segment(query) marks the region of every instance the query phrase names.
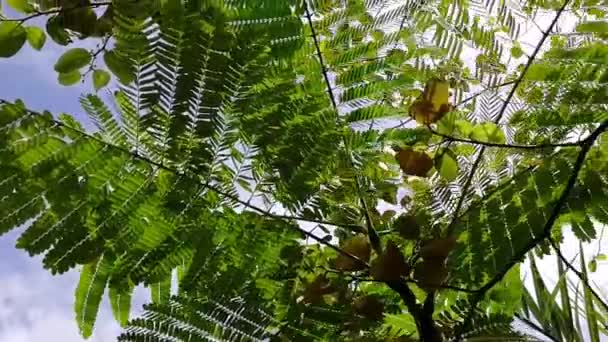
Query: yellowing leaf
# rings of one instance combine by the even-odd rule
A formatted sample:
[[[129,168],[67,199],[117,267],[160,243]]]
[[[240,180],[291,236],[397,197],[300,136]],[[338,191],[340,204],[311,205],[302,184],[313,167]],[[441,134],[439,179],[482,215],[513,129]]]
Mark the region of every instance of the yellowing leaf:
[[[335,292],[336,289],[325,276],[321,275],[316,277],[312,282],[307,285],[303,295],[302,302],[306,304],[316,304],[320,302],[323,295],[329,294]]]
[[[34,26],[31,26],[26,28],[27,38],[27,40],[32,47],[36,50],[41,50],[44,45],[46,41],[46,36],[43,30],[38,27]]]
[[[444,115],[452,110],[452,106],[449,102],[450,91],[449,90],[449,82],[437,79],[433,79],[428,81],[421,97],[413,103],[409,110],[410,116],[414,118],[418,123],[425,124],[433,123],[441,119]]]
[[[347,240],[341,247],[341,249],[357,257],[362,261],[367,263],[369,261],[371,253],[371,248],[367,236],[359,234]],[[339,254],[335,260],[334,267],[339,270],[346,271],[355,271],[364,269],[365,265],[344,254]]]
[[[353,308],[354,312],[363,316],[371,320],[378,321],[383,320],[384,305],[377,297],[370,295],[356,298],[353,302]]]
[[[402,170],[405,174],[423,177],[427,176],[428,172],[433,166],[433,161],[429,155],[423,152],[414,151],[413,149],[409,148],[403,148],[398,151],[396,158]]]
[[[410,267],[405,260],[401,251],[395,243],[389,240],[383,253],[376,258],[372,264],[370,272],[374,279],[382,281],[399,281],[402,276],[407,276],[410,271]]]
[[[414,240],[418,240],[420,233],[420,227],[414,216],[405,214],[397,218],[393,224],[393,229],[397,231],[399,235],[405,239]]]
[[[442,106],[449,104],[449,82],[437,79],[431,79],[427,84],[423,94],[424,99],[430,102],[433,106],[433,111],[437,112],[441,110]]]
[[[21,48],[24,44],[26,40],[26,32],[22,25],[16,22],[0,22],[0,57],[4,57],[6,58],[11,57],[17,53]]]
[[[425,259],[417,264],[413,273],[413,277],[424,290],[431,291],[436,289],[443,284],[447,277],[448,271],[443,258],[431,258],[429,259]]]
[[[428,241],[423,244],[420,250],[420,255],[424,258],[446,258],[451,251],[456,245],[456,237],[450,236],[451,237],[433,239]]]

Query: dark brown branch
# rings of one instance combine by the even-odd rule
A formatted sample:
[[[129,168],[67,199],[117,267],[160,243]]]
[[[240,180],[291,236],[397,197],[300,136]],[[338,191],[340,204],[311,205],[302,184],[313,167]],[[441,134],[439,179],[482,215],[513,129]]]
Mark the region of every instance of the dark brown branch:
[[[445,138],[447,141],[460,142],[470,144],[480,145],[488,147],[508,148],[515,149],[520,149],[531,150],[551,148],[562,147],[573,147],[580,146],[581,142],[557,143],[552,143],[531,145],[509,144],[504,144],[488,142],[481,141],[477,140],[460,138],[452,136],[437,132],[432,127],[428,126],[429,129],[432,134]]]
[[[469,313],[456,333],[457,340],[467,328],[471,319],[472,313],[488,291],[501,281],[511,268],[523,260],[528,252],[550,237],[553,226],[560,214],[562,208],[565,204],[572,189],[575,185],[579,174],[582,168],[588,152],[596,140],[608,127],[608,121],[605,121],[591,134],[582,142],[581,150],[578,155],[571,175],[563,191],[553,207],[553,210],[546,223],[541,234],[533,239],[518,253],[489,281],[485,285],[478,289],[471,300]]]
[[[555,16],[549,27],[543,34],[534,51],[528,60],[524,68],[518,78],[514,81],[513,86],[502,106],[497,117],[493,122],[497,123],[501,120],[507,109],[518,87],[523,80],[527,72],[532,65],[553,28],[556,24],[569,2],[569,0],[565,0],[564,3]],[[448,235],[451,235],[455,229],[455,224],[463,205],[473,178],[479,166],[485,151],[485,146],[482,146],[472,166],[464,185],[462,189],[462,193],[458,201],[451,221],[447,229]]]
[[[39,11],[25,17],[12,19],[0,19],[0,22],[16,22],[23,23],[29,20],[37,17],[67,12],[78,9],[90,7],[88,8],[95,8],[103,6],[108,6],[112,4],[112,2],[99,2],[97,3],[93,3],[86,5],[79,5],[74,7],[66,8],[59,8],[51,10],[45,11]]]
[[[557,244],[551,236],[548,239],[553,248],[556,252],[559,258],[566,266],[570,270],[580,279],[584,286],[588,288],[592,294],[596,299],[603,307],[606,312],[608,312],[608,305],[590,284],[587,278],[584,273],[575,268],[565,257],[561,251],[560,247]]]
[[[181,171],[150,159],[137,153],[135,153],[123,147],[117,146],[76,128],[66,125],[62,122],[52,118],[52,122],[58,126],[80,135],[85,138],[90,139],[107,147],[130,156],[134,158],[156,167],[181,176],[198,181],[202,181],[199,176],[190,171]],[[275,214],[253,205],[238,198],[206,182],[200,185],[218,194],[227,199],[231,200],[257,212],[266,217],[283,220],[295,220],[310,221],[308,219]],[[294,229],[335,251],[352,259],[368,268],[369,266],[366,262],[317,236],[300,227],[297,225],[293,225]],[[26,110],[33,115],[41,115],[40,113],[30,110]],[[0,104],[8,104],[8,101],[0,99]]]
[[[382,249],[380,239],[375,230],[368,206],[363,194],[359,176],[352,160],[352,156],[349,150],[346,138],[342,134],[343,141],[348,154],[348,161],[355,174],[354,180],[357,193],[364,211],[369,239],[372,246],[377,253],[382,253]],[[314,26],[309,8],[305,1],[304,5],[307,19],[313,40],[323,76],[325,81],[328,94],[332,105],[337,117],[339,118],[339,113],[337,103],[334,95],[332,91],[331,83],[329,79],[327,68],[326,68],[317,35]]]

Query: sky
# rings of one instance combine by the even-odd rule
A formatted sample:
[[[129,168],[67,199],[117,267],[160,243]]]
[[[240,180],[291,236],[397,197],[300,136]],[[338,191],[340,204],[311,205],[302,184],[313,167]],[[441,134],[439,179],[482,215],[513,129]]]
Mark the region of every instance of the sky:
[[[0,237],[0,341],[15,342],[55,341],[70,342],[85,341],[79,335],[73,313],[74,292],[78,279],[78,272],[74,270],[59,276],[53,276],[43,268],[40,257],[31,258],[26,252],[14,248],[15,242],[21,231],[16,229]],[[34,51],[27,43],[17,55],[9,59],[0,59],[0,98],[10,101],[21,98],[29,108],[36,110],[48,110],[55,114],[64,112],[72,114],[91,127],[79,104],[78,99],[81,94],[92,92],[93,88],[89,79],[82,84],[70,87],[58,85],[53,65],[65,49],[48,40],[42,51]],[[115,337],[120,333],[120,328],[113,319],[107,298],[104,298],[93,336],[86,341],[96,342],[115,341]],[[591,280],[597,284],[602,294],[608,298],[608,263],[599,263],[597,272],[591,275]],[[550,283],[555,283],[555,258],[551,256],[539,261],[540,270],[552,270],[544,274],[546,280]],[[141,305],[147,301],[149,295],[144,291],[139,289],[134,297],[132,317],[141,312]],[[573,258],[578,252],[578,246],[572,243],[573,237],[571,232],[567,232],[564,247],[566,258]],[[608,254],[608,244],[604,243],[598,250],[598,241],[584,246],[587,259],[598,252]],[[95,48],[95,41],[85,40],[77,44],[86,48]],[[526,277],[526,270],[523,266],[522,274],[526,279],[526,283],[530,284],[530,277]],[[608,231],[604,234],[603,241],[608,241]],[[598,226],[598,235],[602,227]],[[6,2],[3,7],[6,11]]]
[[[0,237],[0,342],[31,342],[46,341],[79,342],[83,341],[98,342],[115,341],[121,329],[113,318],[107,296],[104,300],[98,316],[93,336],[85,341],[79,334],[73,309],[74,293],[80,274],[75,270],[59,276],[54,276],[42,268],[42,261],[40,257],[30,257],[24,250],[18,250],[14,247],[21,230],[16,229]],[[59,86],[53,66],[66,48],[56,45],[49,37],[41,51],[34,50],[26,43],[18,54],[8,59],[0,58],[0,98],[9,101],[20,99],[24,101],[29,108],[40,111],[48,110],[54,114],[65,112],[75,115],[78,119],[91,125],[81,109],[78,99],[80,95],[94,91],[90,79],[83,84],[67,87]],[[141,290],[136,291],[133,302],[133,311],[135,315],[141,312],[141,305],[148,301],[148,292]],[[89,40],[83,40],[77,45],[87,48],[94,49],[96,42]],[[8,7],[4,1],[2,8],[6,15]],[[28,23],[41,25],[41,21],[28,21]]]

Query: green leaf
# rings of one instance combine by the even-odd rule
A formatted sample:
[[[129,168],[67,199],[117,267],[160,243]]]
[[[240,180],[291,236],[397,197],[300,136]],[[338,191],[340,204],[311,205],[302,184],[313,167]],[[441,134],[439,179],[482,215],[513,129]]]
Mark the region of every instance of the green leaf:
[[[596,256],[596,260],[601,261],[607,261],[608,259],[608,255],[604,254],[599,254]]]
[[[453,135],[456,128],[456,114],[452,112],[443,117],[438,123],[437,121],[437,129],[436,127],[437,132],[448,135]]]
[[[16,22],[0,22],[0,57],[6,58],[11,57],[17,53],[25,43],[27,34],[23,26]]]
[[[170,296],[171,284],[171,274],[170,274],[161,281],[149,285],[151,293],[151,298],[153,303],[161,304],[168,302]]]
[[[46,24],[46,31],[53,41],[58,44],[64,46],[68,45],[71,41],[69,34],[62,25],[60,18],[56,16],[49,19]]]
[[[109,73],[103,70],[94,70],[93,75],[92,73],[93,83],[95,90],[98,90],[106,86],[109,82],[111,77]]]
[[[58,81],[61,85],[68,86],[72,85],[76,83],[81,80],[81,75],[79,71],[78,70],[67,73],[59,73],[58,76]]]
[[[104,60],[106,65],[113,74],[118,78],[121,83],[126,84],[131,83],[134,79],[134,73],[130,64],[126,61],[118,56],[112,51],[109,51],[104,54]]]
[[[583,284],[584,302],[585,314],[587,321],[587,325],[590,338],[592,342],[600,342],[598,324],[599,319],[598,314],[593,303],[594,299],[593,295],[590,290],[584,282]],[[583,275],[583,279],[588,279],[587,270],[584,255],[584,250],[580,241],[579,242],[580,259],[581,271]]]
[[[588,33],[608,33],[608,22],[606,21],[589,21],[578,24],[575,29],[579,32]]]
[[[129,319],[131,304],[132,293],[134,289],[133,286],[125,286],[121,287],[110,287],[109,292],[109,298],[113,314],[115,319],[121,327],[125,327],[127,324]]]
[[[596,272],[597,268],[597,260],[595,259],[593,259],[589,262],[588,267],[590,272]]]
[[[442,178],[449,182],[453,181],[458,177],[459,167],[456,156],[451,150],[447,149],[446,150],[439,152],[435,158],[435,167],[439,173]]]
[[[502,130],[495,124],[490,122],[486,122],[481,124],[475,125],[472,130],[469,137],[474,140],[485,142],[497,143],[501,144],[505,143],[506,139],[504,134]]]
[[[99,307],[108,279],[112,264],[110,260],[102,255],[99,259],[84,266],[81,272],[80,278],[75,295],[75,311],[78,326],[82,336],[89,337],[92,333]]]
[[[511,55],[515,58],[519,58],[523,55],[523,51],[521,47],[517,42],[511,49]]]
[[[32,47],[36,50],[41,50],[44,45],[46,41],[46,36],[43,30],[38,27],[34,26],[31,26],[26,28],[27,36],[27,40]]]
[[[55,71],[62,73],[69,73],[77,70],[89,64],[92,58],[91,54],[86,49],[80,48],[74,48],[65,52],[58,60],[54,66]]]
[[[27,1],[29,0],[6,0],[9,6],[15,10],[16,11],[22,13],[30,13],[34,12],[34,7]]]

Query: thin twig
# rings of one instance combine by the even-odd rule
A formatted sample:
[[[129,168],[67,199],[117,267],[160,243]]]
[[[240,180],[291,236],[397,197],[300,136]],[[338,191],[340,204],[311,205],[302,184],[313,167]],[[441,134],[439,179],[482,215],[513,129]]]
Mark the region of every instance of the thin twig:
[[[354,181],[357,193],[364,211],[369,239],[372,246],[377,253],[381,253],[382,251],[380,240],[375,230],[367,203],[363,195],[360,179],[355,166],[352,160],[352,155],[350,151],[348,142],[345,136],[342,135],[343,142],[348,156],[348,161],[355,174]],[[331,89],[331,84],[320,47],[316,32],[314,27],[311,14],[306,2],[304,4],[307,19],[319,61],[326,85],[328,94],[333,108],[336,113],[336,116],[339,118],[338,106],[334,95]]]
[[[483,94],[488,91],[500,88],[505,86],[510,85],[515,83],[515,80],[488,87],[476,93],[471,95],[457,103],[455,106],[457,108]]]
[[[506,144],[487,142],[472,139],[468,139],[460,138],[452,136],[437,132],[432,127],[428,126],[430,132],[435,135],[442,137],[449,141],[459,142],[484,146],[491,147],[521,149],[531,150],[551,148],[562,147],[573,147],[580,146],[581,141],[564,143],[551,143],[532,145]]]
[[[112,2],[99,2],[97,3],[93,3],[86,5],[80,5],[68,8],[59,8],[51,10],[45,11],[39,11],[25,17],[20,18],[8,19],[0,19],[0,22],[15,22],[24,23],[24,22],[37,17],[55,14],[64,12],[63,13],[83,8],[95,8],[103,6],[108,6],[112,4]]]
[[[560,247],[556,243],[553,238],[549,237],[548,239],[551,245],[556,252],[561,261],[580,279],[584,286],[586,286],[590,291],[599,303],[603,306],[605,311],[608,312],[608,304],[604,302],[600,295],[599,295],[589,283],[587,277],[580,271],[573,266],[565,257],[561,251]]]
[[[530,327],[534,330],[542,334],[554,342],[559,342],[561,341],[557,339],[545,331],[543,329],[533,322],[517,313],[516,312],[515,317]]]

